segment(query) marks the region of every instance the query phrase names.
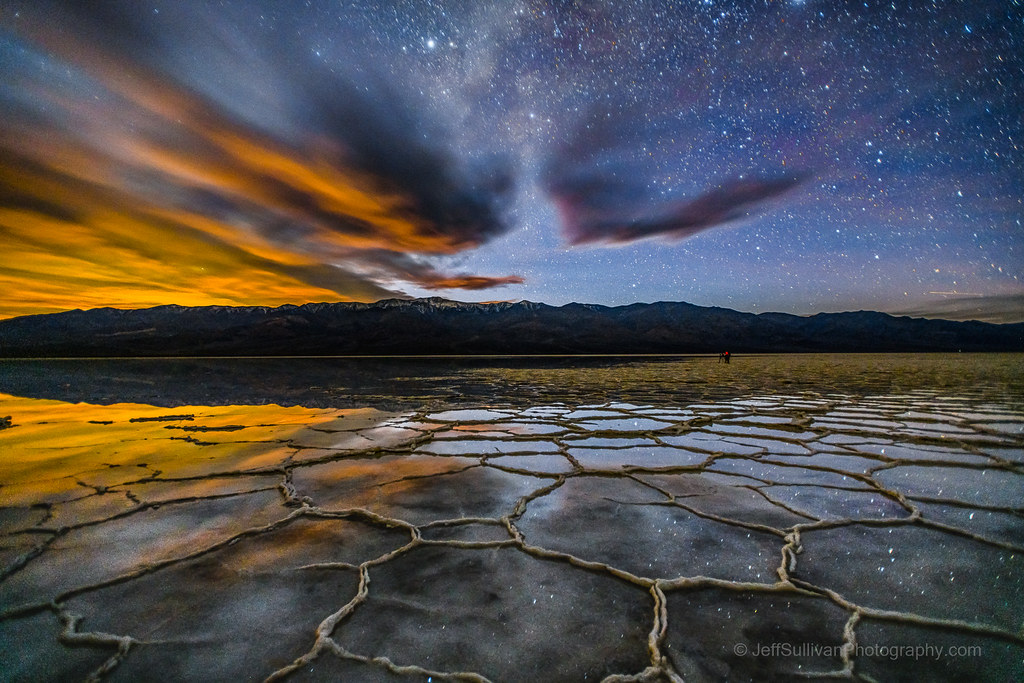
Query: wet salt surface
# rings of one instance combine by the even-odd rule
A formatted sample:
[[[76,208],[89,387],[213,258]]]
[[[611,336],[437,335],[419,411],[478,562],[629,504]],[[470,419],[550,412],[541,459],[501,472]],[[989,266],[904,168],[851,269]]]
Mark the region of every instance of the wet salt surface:
[[[887,680],[967,676],[973,680],[1018,680],[1024,677],[1024,638],[1019,596],[1024,593],[1024,412],[1020,392],[1021,360],[1011,356],[997,383],[950,387],[948,375],[914,366],[918,379],[855,394],[837,382],[815,390],[758,391],[680,402],[642,366],[623,375],[623,400],[593,401],[614,388],[544,392],[544,401],[428,402],[416,409],[204,405],[90,404],[0,395],[0,415],[12,418],[0,436],[0,680],[118,679],[463,680],[722,680],[833,676]],[[890,657],[878,647],[932,648],[927,656]],[[633,372],[653,387],[647,396],[628,387]],[[539,370],[530,387],[571,371]],[[735,372],[743,364],[735,362],[699,372]],[[880,361],[860,358],[859,377]]]

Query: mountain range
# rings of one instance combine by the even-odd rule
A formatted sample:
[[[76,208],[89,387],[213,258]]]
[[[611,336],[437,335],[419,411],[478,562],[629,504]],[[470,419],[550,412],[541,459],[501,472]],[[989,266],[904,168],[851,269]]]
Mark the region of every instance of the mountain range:
[[[222,356],[503,354],[631,354],[821,352],[969,351],[1024,351],[1024,323],[998,324],[900,317],[867,311],[800,316],[781,313],[752,314],[679,302],[639,303],[614,307],[574,303],[558,307],[532,302],[465,303],[434,297],[421,299],[389,299],[371,303],[317,303],[271,307],[186,307],[171,305],[132,310],[104,308],[19,317],[0,321],[0,357]]]

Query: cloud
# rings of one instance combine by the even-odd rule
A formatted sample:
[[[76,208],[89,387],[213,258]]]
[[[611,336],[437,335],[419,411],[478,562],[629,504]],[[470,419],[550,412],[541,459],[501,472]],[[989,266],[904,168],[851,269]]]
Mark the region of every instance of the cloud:
[[[946,296],[939,300],[926,302],[922,301],[918,305],[893,311],[893,315],[904,315],[912,317],[937,318],[952,320],[975,320],[994,323],[1024,323],[1024,293],[1009,293],[1005,294],[965,296]]]
[[[408,282],[413,282],[425,289],[431,290],[452,289],[481,290],[506,285],[524,283],[524,278],[515,275],[505,276],[483,276],[464,273],[446,273],[438,270],[422,257],[389,250],[368,250],[360,253],[358,268],[361,274],[372,280],[390,276]]]
[[[802,181],[800,176],[783,176],[776,178],[732,179],[690,200],[674,202],[665,206],[658,206],[649,201],[619,202],[612,210],[607,206],[614,195],[614,188],[601,181],[589,181],[580,185],[563,184],[552,189],[563,220],[565,233],[572,245],[598,242],[620,244],[656,236],[674,240],[685,239],[701,232],[739,220],[761,211],[767,203],[797,186]],[[592,193],[605,194],[599,198],[591,197]]]
[[[511,229],[503,214],[512,188],[512,175],[503,159],[462,159],[440,123],[430,121],[418,104],[363,68],[334,73],[297,48],[248,34],[238,37],[228,19],[186,2],[156,19],[133,3],[47,3],[42,0],[22,6],[18,21],[0,29],[0,105],[8,112],[0,126],[0,234],[16,243],[22,262],[0,268],[0,278],[29,298],[60,308],[94,300],[98,290],[87,291],[92,274],[108,273],[112,284],[100,298],[116,305],[189,300],[262,303],[298,298],[371,299],[390,296],[405,283],[431,288],[482,288],[522,282],[516,275],[441,274],[428,264],[431,255],[451,254],[478,247]],[[61,292],[60,282],[77,283]],[[215,271],[221,279],[201,278]]]
[[[756,172],[726,179],[693,197],[682,199],[657,196],[650,189],[657,176],[639,151],[656,143],[660,134],[658,117],[641,111],[627,110],[613,114],[609,112],[591,114],[573,133],[563,145],[552,152],[546,163],[542,182],[559,211],[566,240],[573,245],[596,243],[622,244],[652,237],[681,240],[707,230],[734,222],[763,211],[769,204],[799,185],[806,177],[806,173],[778,172]]]

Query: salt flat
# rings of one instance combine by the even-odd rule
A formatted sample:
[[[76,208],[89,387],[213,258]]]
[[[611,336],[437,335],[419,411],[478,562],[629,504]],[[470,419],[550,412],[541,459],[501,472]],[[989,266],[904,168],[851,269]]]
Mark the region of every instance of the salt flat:
[[[861,383],[824,378],[772,388],[784,370],[700,364],[614,368],[473,369],[474,387],[488,371],[504,379],[489,401],[478,395],[356,407],[94,403],[0,394],[0,416],[11,415],[0,441],[0,680],[610,680],[756,680],[806,678],[1020,680],[1024,675],[1024,415],[1019,358],[1002,356],[998,372],[954,379],[918,364],[887,379],[878,356],[858,360],[878,375]],[[705,380],[700,395],[672,388]],[[973,356],[972,373],[992,361]]]

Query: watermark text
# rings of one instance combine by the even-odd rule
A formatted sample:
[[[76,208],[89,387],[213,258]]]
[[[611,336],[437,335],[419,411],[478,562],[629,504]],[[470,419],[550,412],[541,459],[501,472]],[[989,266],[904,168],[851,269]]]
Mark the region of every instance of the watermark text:
[[[841,658],[844,651],[850,651],[854,658],[890,659],[937,660],[948,658],[982,657],[982,646],[976,645],[894,644],[869,644],[865,645],[777,642],[771,643],[736,643],[733,648],[734,654],[740,656],[779,658],[800,657],[814,657]]]

